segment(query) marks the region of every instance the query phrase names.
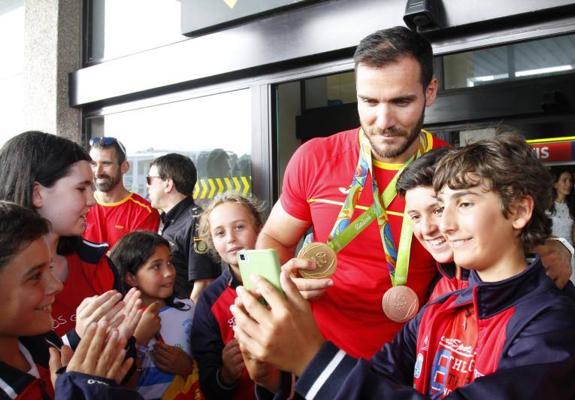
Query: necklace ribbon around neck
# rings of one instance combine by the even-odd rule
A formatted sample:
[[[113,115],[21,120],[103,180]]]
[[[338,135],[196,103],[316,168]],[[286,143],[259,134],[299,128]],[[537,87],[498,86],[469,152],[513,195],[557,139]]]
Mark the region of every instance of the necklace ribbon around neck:
[[[412,236],[412,229],[411,220],[404,212],[399,244],[397,250],[394,242],[386,210],[397,194],[396,189],[396,183],[400,174],[407,165],[427,151],[431,138],[429,133],[422,130],[418,138],[419,142],[417,152],[407,160],[386,187],[381,195],[373,172],[372,148],[368,138],[361,127],[358,132],[360,148],[360,153],[350,189],[329,236],[327,244],[336,252],[340,251],[365,229],[373,220],[377,220],[380,236],[385,254],[386,263],[393,286],[403,285],[407,282]],[[373,198],[373,203],[371,207],[351,222],[357,203],[366,184],[368,174],[371,175]]]

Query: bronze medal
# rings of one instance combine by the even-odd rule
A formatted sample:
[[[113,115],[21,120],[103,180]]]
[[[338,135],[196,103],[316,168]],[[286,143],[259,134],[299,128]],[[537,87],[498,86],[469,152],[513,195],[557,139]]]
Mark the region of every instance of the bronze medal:
[[[410,288],[407,286],[401,285],[392,287],[386,291],[382,299],[382,307],[385,314],[389,319],[395,322],[403,323],[411,319],[417,314],[419,307],[419,301],[416,293]]]
[[[324,243],[318,242],[312,242],[301,249],[296,257],[314,261],[316,265],[315,270],[308,270],[300,269],[299,272],[302,277],[315,279],[328,278],[335,272],[337,261],[336,254],[333,249]]]

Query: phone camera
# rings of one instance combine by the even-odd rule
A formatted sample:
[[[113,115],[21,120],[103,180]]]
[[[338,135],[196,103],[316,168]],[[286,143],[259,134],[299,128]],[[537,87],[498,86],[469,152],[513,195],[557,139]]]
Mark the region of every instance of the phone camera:
[[[245,261],[246,259],[246,258],[245,254],[240,254],[239,256],[240,260]]]

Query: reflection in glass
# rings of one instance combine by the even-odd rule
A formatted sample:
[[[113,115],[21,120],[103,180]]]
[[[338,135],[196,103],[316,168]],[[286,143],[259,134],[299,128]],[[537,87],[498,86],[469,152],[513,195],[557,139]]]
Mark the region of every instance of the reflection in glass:
[[[477,86],[505,81],[553,75],[564,73],[572,73],[575,67],[575,34],[565,36],[542,39],[487,49],[475,50],[443,57],[444,77],[444,89],[451,89]]]
[[[337,73],[278,84],[274,88],[276,103],[276,124],[274,128],[274,133],[276,144],[277,176],[278,187],[280,191],[283,184],[283,175],[289,160],[298,147],[305,141],[317,136],[327,136],[346,129],[350,129],[358,126],[357,103],[354,71],[346,71]]]
[[[180,32],[181,2],[177,0],[90,0],[91,20],[88,25],[92,32],[87,36],[91,38],[89,61],[94,61],[113,58],[145,50],[186,39]]]
[[[307,79],[303,81],[305,89],[305,108],[308,109],[327,107],[356,102],[355,81],[355,75],[353,70],[348,72],[335,74]]]
[[[251,97],[249,89],[241,90],[138,109],[91,118],[88,122],[92,136],[112,136],[117,138],[125,145],[131,170],[124,176],[124,183],[128,189],[146,197],[147,193],[145,179],[152,160],[161,155],[174,152],[186,155],[192,159],[198,171],[198,181],[194,193],[194,198],[201,206],[217,194],[226,191],[234,191],[246,194],[251,193]]]

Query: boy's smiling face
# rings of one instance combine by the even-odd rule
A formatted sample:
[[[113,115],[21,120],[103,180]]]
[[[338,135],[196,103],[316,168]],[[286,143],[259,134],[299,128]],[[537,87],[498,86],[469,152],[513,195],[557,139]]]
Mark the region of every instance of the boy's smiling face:
[[[51,306],[55,299],[56,294],[62,290],[63,284],[52,275],[50,251],[44,238],[42,237],[28,244],[0,270],[0,301],[2,313],[0,320],[0,336],[30,336],[45,333],[52,329],[53,321],[51,314]]]
[[[447,263],[453,261],[453,253],[447,241],[439,230],[442,210],[437,200],[433,187],[427,186],[421,186],[407,190],[405,194],[405,211],[412,220],[413,234],[423,246],[432,256],[438,263]]]
[[[508,219],[503,215],[500,195],[492,191],[484,182],[479,185],[463,189],[454,189],[444,186],[438,194],[439,203],[443,206],[440,228],[453,251],[454,260],[457,265],[469,269],[475,269],[483,281],[499,281],[510,277],[522,271],[525,267],[524,252],[518,235],[528,222],[531,216],[531,212],[525,213],[523,200],[519,200],[515,206],[510,209]]]

